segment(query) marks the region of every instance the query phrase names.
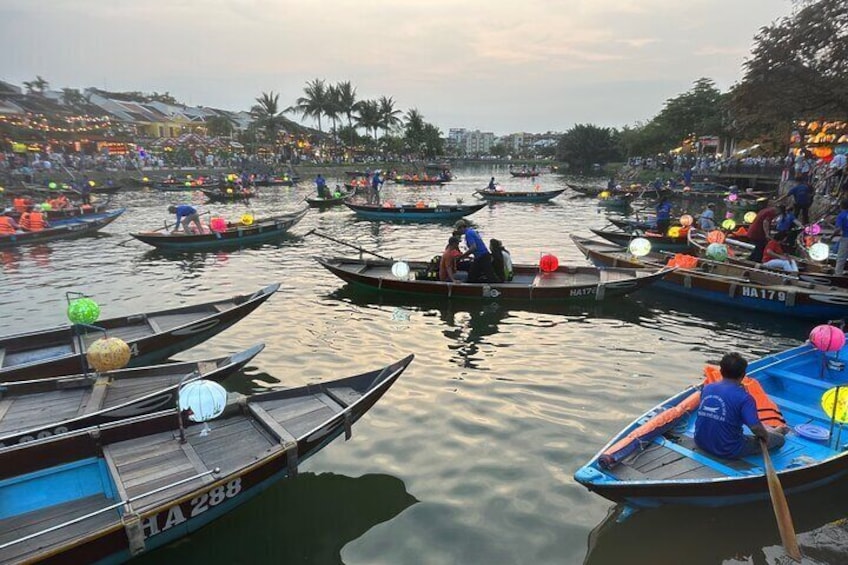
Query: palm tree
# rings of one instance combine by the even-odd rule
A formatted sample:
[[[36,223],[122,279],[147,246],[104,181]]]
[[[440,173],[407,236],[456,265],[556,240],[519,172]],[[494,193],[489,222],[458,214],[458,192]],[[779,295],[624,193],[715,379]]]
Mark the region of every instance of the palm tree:
[[[367,133],[374,130],[374,138],[376,141],[377,135],[377,130],[380,126],[380,120],[379,103],[375,100],[363,100],[357,103],[357,113],[358,111],[357,125],[365,129]]]
[[[327,88],[323,79],[316,79],[309,81],[304,89],[304,96],[298,98],[295,105],[286,109],[285,111],[299,113],[304,117],[309,116],[315,118],[318,123],[319,132],[323,133],[321,119],[327,108]]]
[[[405,119],[405,137],[408,145],[414,152],[418,152],[424,142],[425,132],[425,123],[422,114],[415,108],[408,110]]]
[[[353,125],[352,118],[357,106],[356,95],[356,90],[349,81],[337,83],[336,90],[338,97],[339,110],[347,119],[348,126],[353,133]],[[353,143],[353,139],[351,136],[351,146]]]
[[[32,94],[36,92],[42,95],[49,85],[49,83],[38,74],[35,79],[31,81],[24,81],[23,84],[26,88],[28,94]]]
[[[388,135],[389,130],[395,126],[399,125],[403,120],[398,116],[402,114],[401,110],[395,109],[394,105],[395,103],[392,97],[382,96],[379,100],[380,127],[385,131],[385,135]]]
[[[69,106],[76,107],[81,106],[87,102],[85,97],[78,89],[68,88],[62,88],[62,97],[63,103]]]
[[[286,123],[279,108],[279,95],[272,92],[263,94],[254,100],[258,103],[251,108],[250,113],[254,119],[254,123],[265,132],[267,141],[275,144],[278,130]]]
[[[330,85],[327,89],[326,103],[323,113],[333,122],[333,127],[332,127],[334,140],[337,138],[337,120],[341,114],[341,108],[339,92],[335,85]]]

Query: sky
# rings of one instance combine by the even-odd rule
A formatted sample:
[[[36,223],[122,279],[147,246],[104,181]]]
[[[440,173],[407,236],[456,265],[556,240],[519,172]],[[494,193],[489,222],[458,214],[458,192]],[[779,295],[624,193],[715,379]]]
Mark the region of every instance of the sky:
[[[496,133],[565,131],[578,122],[617,127],[651,119],[668,99],[688,90],[699,77],[711,77],[723,91],[739,80],[757,30],[792,11],[789,0],[303,0],[0,0],[0,79],[19,85],[40,75],[55,89],[96,87],[114,91],[168,92],[185,104],[247,111],[262,92],[279,92],[282,108],[294,104],[308,80],[351,81],[359,98],[392,97],[401,111],[416,108],[446,134],[449,128],[479,129]]]

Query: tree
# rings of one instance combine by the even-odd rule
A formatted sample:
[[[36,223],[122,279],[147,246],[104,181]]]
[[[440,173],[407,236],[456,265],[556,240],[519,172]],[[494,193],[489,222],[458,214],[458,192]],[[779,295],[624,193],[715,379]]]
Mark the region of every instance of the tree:
[[[357,103],[357,126],[364,128],[368,134],[373,130],[374,134],[373,139],[377,139],[377,130],[380,126],[380,115],[378,102],[374,100],[362,100]]]
[[[40,95],[48,88],[49,84],[46,80],[39,75],[37,75],[35,79],[31,81],[26,81],[22,84],[26,87],[28,94],[32,94],[37,93]]]
[[[422,138],[423,138],[421,149],[425,157],[432,159],[436,157],[436,156],[444,153],[444,143],[439,128],[433,124],[425,123],[424,125]]]
[[[332,129],[334,140],[337,136],[337,121],[342,112],[339,91],[335,85],[331,85],[327,88],[326,97],[326,101],[324,110],[324,114],[331,120],[333,124]]]
[[[282,113],[279,109],[279,95],[272,92],[263,94],[254,100],[258,103],[251,108],[250,113],[254,120],[254,124],[265,133],[266,141],[275,144],[278,131],[283,127],[285,123]]]
[[[620,158],[616,130],[609,128],[604,128],[590,124],[577,124],[562,136],[557,146],[557,160],[568,162],[571,166],[584,171],[589,170],[594,163],[603,164]]]
[[[69,106],[76,107],[82,106],[87,103],[87,99],[78,89],[68,88],[62,88],[62,99],[64,104]]]
[[[379,108],[379,116],[380,128],[384,130],[386,136],[388,134],[390,129],[401,124],[403,122],[399,116],[403,113],[394,107],[395,103],[392,97],[383,96],[378,100]]]
[[[337,83],[336,88],[339,112],[347,118],[347,125],[350,130],[355,133],[355,129],[353,126],[353,115],[356,110],[356,90],[349,81]],[[354,142],[352,135],[349,140],[352,146]]]
[[[205,121],[208,135],[218,137],[228,137],[232,135],[234,128],[234,124],[228,117],[221,115],[217,115],[209,117]]]
[[[304,96],[298,98],[295,105],[286,109],[286,112],[293,112],[298,113],[305,117],[309,116],[317,120],[319,132],[323,134],[321,117],[325,114],[328,107],[328,90],[324,80],[317,78],[308,82],[304,89]]]
[[[490,151],[491,155],[500,158],[505,158],[509,153],[507,146],[503,142],[499,142],[492,146]]]
[[[827,116],[843,118],[848,117],[848,4],[843,0],[816,0],[799,3],[799,8],[790,15],[771,25],[761,28],[756,36],[751,58],[744,63],[744,78],[732,89],[730,100],[735,126],[745,132],[747,137],[759,134],[771,134],[785,138],[793,119]]]
[[[406,112],[404,129],[408,149],[414,152],[419,152],[424,141],[424,133],[425,123],[422,115],[415,107]]]

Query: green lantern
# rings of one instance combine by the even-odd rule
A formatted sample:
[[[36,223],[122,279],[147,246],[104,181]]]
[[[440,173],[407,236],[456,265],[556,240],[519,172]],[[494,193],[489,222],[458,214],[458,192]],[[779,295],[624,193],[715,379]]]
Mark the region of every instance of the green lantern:
[[[53,182],[51,182],[48,184],[48,188],[52,190],[58,189],[57,188],[57,183]]]
[[[89,298],[83,297],[71,301],[68,307],[67,314],[69,320],[75,324],[91,324],[99,318],[100,312],[100,307],[95,301]]]

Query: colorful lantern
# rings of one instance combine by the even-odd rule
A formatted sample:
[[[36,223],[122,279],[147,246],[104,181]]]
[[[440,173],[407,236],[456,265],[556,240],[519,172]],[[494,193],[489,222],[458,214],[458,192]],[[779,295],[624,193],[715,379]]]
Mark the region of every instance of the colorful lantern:
[[[730,202],[736,202],[738,199],[738,194],[734,193],[732,193],[728,195],[727,200]]]
[[[629,244],[628,249],[631,254],[636,257],[642,257],[650,253],[651,249],[651,244],[649,240],[640,237],[632,240]]]
[[[824,324],[814,327],[809,336],[810,341],[815,348],[823,352],[831,352],[840,350],[845,345],[846,337],[843,331],[835,326],[827,324]],[[848,393],[846,393],[846,399],[848,399]]]
[[[225,411],[227,400],[227,390],[218,383],[204,379],[200,379],[189,383],[182,387],[179,392],[179,406],[181,411],[189,411],[188,419],[195,422],[206,422],[219,416]]]
[[[52,190],[54,190],[58,187],[57,183],[53,182],[51,182],[48,184],[48,188]]]
[[[233,189],[230,187],[229,186],[226,190],[226,192],[228,195],[232,195],[233,193]]]
[[[142,180],[143,183],[147,183],[149,182],[149,178],[147,177],[143,177]]]
[[[688,214],[684,214],[679,218],[680,224],[684,227],[688,227],[692,225],[693,221],[694,221],[692,216]]]
[[[810,246],[808,250],[808,256],[815,261],[823,261],[827,260],[830,254],[830,250],[827,244],[822,242],[818,242]]]
[[[728,249],[726,245],[721,243],[712,243],[707,246],[706,252],[706,256],[710,259],[716,261],[722,262],[727,260],[728,256]]]
[[[756,212],[750,211],[745,213],[743,217],[743,221],[748,224],[751,224],[756,218]]]
[[[671,226],[670,228],[669,226],[667,233],[668,237],[673,238],[679,238],[681,235],[681,227],[679,226]]]
[[[191,187],[192,185],[193,184],[189,181],[185,181],[184,186],[187,187]]]
[[[95,301],[86,297],[73,299],[68,305],[67,316],[70,321],[75,324],[91,324],[99,318],[100,312],[100,307]]]
[[[718,230],[713,230],[708,233],[706,238],[708,243],[712,244],[713,243],[723,244],[726,240],[726,236],[722,231]]]
[[[220,217],[212,217],[209,224],[211,230],[217,233],[223,232],[227,230],[227,222],[224,218]]]
[[[833,418],[836,422],[843,423],[848,423],[848,389],[841,387],[833,387],[825,392],[821,399],[821,406],[828,418]]]
[[[548,273],[553,272],[557,270],[559,266],[559,262],[557,257],[551,254],[544,254],[540,260],[540,268],[542,272]]]
[[[608,191],[603,191],[599,193],[598,197],[602,200],[608,199],[610,196],[610,192]]]
[[[402,261],[398,261],[393,264],[391,270],[394,277],[401,280],[408,280],[410,272],[410,268],[407,263]]]
[[[807,235],[816,236],[820,234],[822,230],[821,226],[818,224],[812,224],[804,227],[804,233]]]
[[[252,214],[247,213],[242,216],[240,220],[243,225],[249,226],[253,224],[254,220],[254,218]]]
[[[95,181],[91,180],[88,183],[90,187],[94,188],[96,184]]]
[[[733,231],[736,227],[736,223],[733,219],[729,218],[723,221],[721,225],[722,225],[722,228],[728,231]]]
[[[95,341],[89,346],[86,354],[86,358],[90,366],[97,372],[101,372],[121,369],[127,366],[131,357],[131,352],[128,344],[119,338],[113,337],[104,337]]]

